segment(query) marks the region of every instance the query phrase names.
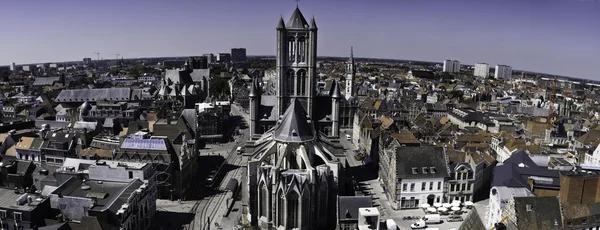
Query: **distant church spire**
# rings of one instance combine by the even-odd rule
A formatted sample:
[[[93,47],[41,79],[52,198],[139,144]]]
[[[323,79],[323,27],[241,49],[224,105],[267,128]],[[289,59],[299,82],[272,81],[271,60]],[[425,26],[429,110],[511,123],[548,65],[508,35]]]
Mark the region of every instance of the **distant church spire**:
[[[354,84],[356,72],[356,68],[354,59],[353,54],[353,48],[351,45],[351,50],[349,59],[347,65],[346,88],[345,86],[345,99],[349,99],[354,96]]]

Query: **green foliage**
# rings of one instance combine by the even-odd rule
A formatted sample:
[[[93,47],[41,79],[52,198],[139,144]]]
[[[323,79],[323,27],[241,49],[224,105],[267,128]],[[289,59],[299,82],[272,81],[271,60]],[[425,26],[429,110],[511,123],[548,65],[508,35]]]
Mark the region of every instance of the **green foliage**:
[[[449,92],[449,95],[451,99],[458,98],[458,99],[462,99],[464,95],[464,92],[462,91],[457,90],[453,90]]]
[[[215,75],[215,76],[212,81],[213,87],[214,92],[215,96],[220,96],[229,95],[230,90],[228,82],[220,76],[220,73],[219,75]]]

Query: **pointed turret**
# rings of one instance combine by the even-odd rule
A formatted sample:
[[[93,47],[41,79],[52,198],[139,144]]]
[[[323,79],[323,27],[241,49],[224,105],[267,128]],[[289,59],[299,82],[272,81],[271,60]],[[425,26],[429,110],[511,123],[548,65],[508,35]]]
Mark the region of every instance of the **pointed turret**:
[[[330,93],[332,98],[338,99],[342,97],[342,94],[340,92],[339,82],[338,81],[334,81],[332,85],[332,88]]]
[[[259,95],[257,82],[256,78],[253,78],[251,85],[251,88],[248,96],[252,98],[253,97],[257,97]]]
[[[306,20],[300,11],[298,7],[297,7],[293,13],[291,17],[287,23],[286,26],[287,29],[305,29],[309,27],[309,26]]]
[[[310,23],[310,27],[308,28],[312,29],[316,29],[314,30],[318,29],[316,23],[315,18],[314,20],[314,15],[311,19]]]
[[[354,64],[353,51],[353,46],[351,46],[351,50],[350,54],[349,61],[351,64]]]
[[[283,20],[283,17],[281,16],[276,29],[278,30],[282,30],[285,29],[285,24]]]

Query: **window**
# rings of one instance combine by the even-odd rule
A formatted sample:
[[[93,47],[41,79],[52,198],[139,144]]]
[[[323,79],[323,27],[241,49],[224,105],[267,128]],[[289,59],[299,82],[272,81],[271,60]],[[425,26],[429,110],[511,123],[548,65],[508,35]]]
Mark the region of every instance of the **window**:
[[[129,171],[129,179],[132,179],[133,177],[133,172],[131,171]]]
[[[406,191],[407,189],[407,183],[403,183],[402,188],[403,188],[402,191]]]
[[[410,191],[413,192],[415,188],[415,183],[411,183]]]
[[[437,189],[440,190],[441,190],[441,189],[442,185],[441,187],[442,183],[443,182],[438,182]]]
[[[15,222],[22,221],[22,213],[18,212],[15,212],[14,215],[14,220]]]
[[[423,191],[426,190],[426,182],[422,182],[421,190]]]
[[[428,170],[427,167],[422,167],[422,172],[423,174],[427,174]]]
[[[430,171],[433,175],[434,173],[435,175],[436,171],[435,167],[430,167]]]
[[[528,212],[532,211],[532,208],[530,204],[528,204],[526,205],[526,209]]]
[[[430,182],[429,186],[429,190],[433,190],[434,184],[434,182]]]
[[[472,184],[468,184],[467,190],[470,191],[472,187]]]
[[[417,167],[412,167],[412,174],[417,174],[418,170],[417,172]]]
[[[587,221],[586,217],[585,219],[584,217],[582,220],[582,225],[585,225]]]
[[[461,191],[465,191],[466,189],[466,184],[463,183],[461,186]]]
[[[7,217],[7,211],[5,210],[0,210],[0,219],[6,219]]]
[[[455,186],[456,185],[452,184],[450,186],[450,190],[452,193],[455,189]]]

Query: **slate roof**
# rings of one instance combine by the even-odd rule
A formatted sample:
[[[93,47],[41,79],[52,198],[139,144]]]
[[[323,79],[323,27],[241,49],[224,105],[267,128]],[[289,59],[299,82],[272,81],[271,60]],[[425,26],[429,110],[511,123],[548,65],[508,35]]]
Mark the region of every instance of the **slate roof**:
[[[449,177],[449,172],[443,147],[427,146],[422,146],[420,147],[400,147],[396,149],[396,161],[398,178],[405,179],[432,178]],[[427,172],[425,175],[422,171],[423,166],[427,168]],[[416,168],[417,173],[413,173],[413,168]],[[434,168],[434,172],[430,172],[432,167]]]
[[[312,124],[308,121],[306,112],[298,100],[294,99],[290,106],[289,106],[284,114],[282,119],[278,123],[274,131],[274,138],[279,141],[286,142],[303,142],[313,140],[315,137],[315,133]]]
[[[166,70],[165,73],[165,80],[170,79],[173,84],[177,83],[184,84],[191,84],[193,81],[189,71],[183,70],[179,70],[175,69],[177,70]]]
[[[82,89],[66,90],[62,90],[55,100],[57,102],[73,102],[96,101],[100,101],[104,100],[113,101],[129,101],[131,96],[132,88],[100,88],[98,89]]]
[[[261,103],[259,111],[258,118],[262,120],[263,119],[274,121],[277,120],[277,107],[278,107],[277,103],[277,99],[275,95],[263,95],[259,98],[261,99]]]
[[[358,209],[361,208],[372,207],[372,198],[369,196],[339,196],[338,201],[338,214],[340,221],[349,220],[358,220],[359,214]]]
[[[35,86],[51,86],[55,83],[54,82],[60,81],[60,77],[36,77],[33,84]]]
[[[286,28],[289,29],[302,29],[309,28],[309,26],[306,20],[300,11],[298,7],[297,7],[290,18],[286,24]]]
[[[210,79],[210,69],[194,69],[190,74],[190,76],[193,82],[200,83],[202,83],[204,79]]]
[[[552,183],[548,186],[559,186],[559,170],[551,170],[546,167],[540,167],[533,161],[525,151],[519,150],[501,164],[497,165],[494,172],[493,186],[520,187],[527,187],[527,181],[530,176],[534,176],[548,178],[552,179]],[[518,166],[523,163],[522,167]]]
[[[517,218],[517,225],[519,229],[542,229],[547,230],[558,229],[562,229],[562,220],[561,205],[558,197],[514,197],[515,215]]]

